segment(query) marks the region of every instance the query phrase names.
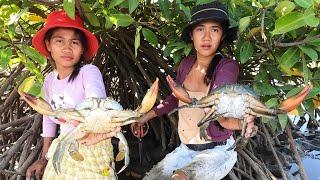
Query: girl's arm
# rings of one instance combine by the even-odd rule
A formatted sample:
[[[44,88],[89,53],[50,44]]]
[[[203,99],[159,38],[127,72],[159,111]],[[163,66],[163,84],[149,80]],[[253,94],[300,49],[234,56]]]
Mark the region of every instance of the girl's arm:
[[[43,145],[41,156],[41,159],[46,159],[46,157],[45,157],[52,142],[54,138],[55,137],[43,137],[44,140]]]
[[[45,137],[42,139],[44,139],[42,151],[40,159],[33,163],[27,170],[26,175],[26,179],[28,180],[30,179],[33,172],[34,172],[35,175],[37,180],[39,180],[41,179],[48,161],[47,161],[46,157],[45,157],[52,142],[54,138],[52,137]]]
[[[243,125],[243,123],[242,120],[235,118],[230,118],[220,117],[218,120],[221,126],[225,128],[225,129],[236,130],[241,130]],[[248,115],[243,121],[245,121],[248,123],[246,128],[245,137],[252,137],[256,132],[253,131],[257,131],[257,127],[254,125],[254,121],[255,117],[251,115]]]
[[[223,128],[231,130],[240,130],[242,128],[242,124],[240,119],[233,118],[229,118],[221,117],[218,119],[218,121]]]
[[[141,117],[139,118],[138,122],[139,124],[143,124],[152,119],[156,117],[157,117],[157,115],[155,111],[154,110],[150,110],[149,112],[145,114]]]

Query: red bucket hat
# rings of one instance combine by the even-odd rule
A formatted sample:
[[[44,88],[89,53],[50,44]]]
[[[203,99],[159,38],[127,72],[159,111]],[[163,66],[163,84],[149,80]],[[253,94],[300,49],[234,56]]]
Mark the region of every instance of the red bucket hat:
[[[81,30],[84,34],[87,41],[89,45],[88,46],[86,50],[85,48],[84,54],[83,56],[84,60],[88,62],[92,57],[94,57],[97,52],[99,44],[97,39],[91,32],[87,30],[84,26],[83,20],[77,15],[75,15],[75,19],[74,20],[69,17],[65,11],[54,11],[49,14],[46,20],[46,22],[43,28],[38,31],[34,36],[32,40],[33,45],[39,52],[47,57],[51,56],[47,49],[45,43],[45,36],[48,31],[49,30],[53,28],[59,27],[74,28]]]

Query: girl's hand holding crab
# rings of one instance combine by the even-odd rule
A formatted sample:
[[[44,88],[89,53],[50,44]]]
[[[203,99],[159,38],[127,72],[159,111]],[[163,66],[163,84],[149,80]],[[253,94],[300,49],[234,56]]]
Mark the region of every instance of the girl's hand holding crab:
[[[112,131],[113,132],[105,133],[94,133],[80,132],[75,135],[75,138],[78,142],[79,143],[86,146],[94,145],[100,142],[109,138],[110,138],[114,137],[117,133],[121,131],[121,127],[117,127],[117,128]],[[74,127],[77,127],[80,123],[80,122],[75,120],[71,120],[70,124],[71,123]],[[59,119],[60,122],[64,121],[63,119]]]

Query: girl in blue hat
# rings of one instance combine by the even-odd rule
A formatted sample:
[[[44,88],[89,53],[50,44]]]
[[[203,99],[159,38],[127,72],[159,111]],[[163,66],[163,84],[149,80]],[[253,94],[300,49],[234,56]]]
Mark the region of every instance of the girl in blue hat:
[[[182,35],[182,39],[188,43],[193,43],[195,51],[195,56],[189,56],[182,60],[179,66],[176,79],[177,83],[183,85],[189,94],[191,98],[199,99],[205,96],[214,89],[224,84],[233,84],[237,82],[239,71],[239,64],[233,59],[225,58],[218,52],[222,47],[227,45],[235,40],[237,35],[237,28],[230,28],[227,8],[221,3],[214,1],[214,2],[202,5],[195,6],[192,10],[192,19],[184,29]],[[211,123],[206,131],[212,140],[208,141],[200,138],[200,130],[196,123],[206,114],[202,108],[187,108],[179,110],[178,134],[181,141],[181,145],[168,155],[148,172],[143,180],[174,179],[192,179],[211,180],[220,179],[226,176],[230,171],[236,162],[237,158],[237,153],[233,150],[227,151],[227,149],[233,145],[234,141],[232,134],[232,130],[237,130],[243,128],[240,119],[222,118],[217,119],[219,123]],[[141,118],[139,123],[142,124],[155,117],[163,115],[180,106],[185,105],[174,96],[170,95],[160,104]],[[246,137],[253,136],[256,129],[253,122],[254,117],[247,117],[249,124],[246,131]],[[175,86],[173,79],[169,76],[167,80],[170,86]]]

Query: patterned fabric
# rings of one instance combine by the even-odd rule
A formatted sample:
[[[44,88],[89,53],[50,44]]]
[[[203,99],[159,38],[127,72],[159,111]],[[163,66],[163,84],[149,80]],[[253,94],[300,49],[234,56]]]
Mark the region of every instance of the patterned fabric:
[[[49,160],[44,173],[43,178],[45,180],[62,180],[93,179],[98,179],[113,180],[117,178],[114,171],[114,160],[113,149],[110,138],[95,145],[89,146],[87,147],[79,144],[79,151],[84,157],[84,161],[75,161],[69,154],[67,150],[64,154],[61,164],[61,174],[57,175],[53,167],[52,160],[53,155],[55,148],[60,140],[62,136],[61,135],[53,141],[49,149],[47,156],[46,156]]]
[[[232,146],[235,141],[232,136],[227,140],[227,144],[222,146],[217,146],[214,148],[201,151],[194,151],[190,149],[183,143],[173,151],[170,153],[161,161],[155,166],[152,169],[142,180],[166,180],[170,178],[175,170],[180,170],[186,173],[190,180],[217,180],[221,179],[227,175],[231,170],[236,162],[237,158],[237,153],[233,150],[227,151],[228,148]]]

